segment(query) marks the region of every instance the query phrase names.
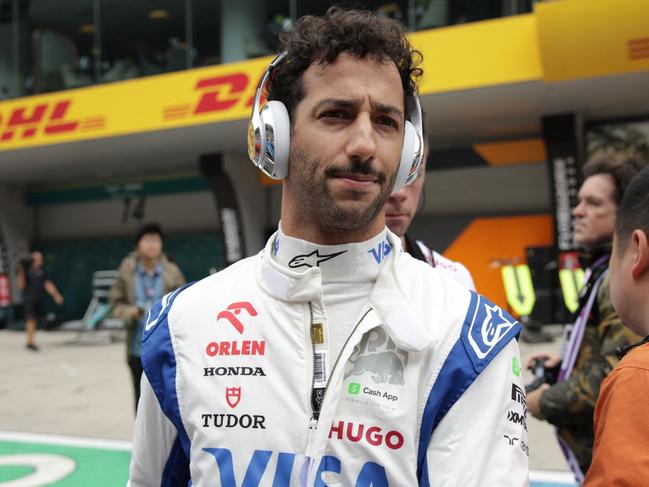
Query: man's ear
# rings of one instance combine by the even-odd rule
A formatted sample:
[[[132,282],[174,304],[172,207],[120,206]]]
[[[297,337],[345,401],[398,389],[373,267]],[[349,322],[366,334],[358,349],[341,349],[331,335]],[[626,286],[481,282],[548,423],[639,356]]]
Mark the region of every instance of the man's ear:
[[[633,262],[631,270],[633,279],[637,280],[646,272],[649,270],[649,243],[647,235],[643,230],[637,229],[632,234],[630,247],[629,251],[633,252]]]

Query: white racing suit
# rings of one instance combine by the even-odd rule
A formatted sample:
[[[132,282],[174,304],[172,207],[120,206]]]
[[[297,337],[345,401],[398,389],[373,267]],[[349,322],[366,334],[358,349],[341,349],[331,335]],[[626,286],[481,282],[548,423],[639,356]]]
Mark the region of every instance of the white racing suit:
[[[521,327],[506,312],[404,252],[397,237],[390,233],[384,263],[371,293],[339,356],[331,358],[331,370],[324,388],[314,388],[314,375],[320,366],[314,355],[318,324],[325,322],[319,267],[296,272],[278,265],[271,257],[273,237],[262,252],[166,297],[152,309],[143,336],[142,358],[145,372],[137,418],[130,472],[130,486],[269,487],[325,486],[386,487],[439,486],[455,487],[528,486],[528,452],[525,419],[526,405],[516,339]]]

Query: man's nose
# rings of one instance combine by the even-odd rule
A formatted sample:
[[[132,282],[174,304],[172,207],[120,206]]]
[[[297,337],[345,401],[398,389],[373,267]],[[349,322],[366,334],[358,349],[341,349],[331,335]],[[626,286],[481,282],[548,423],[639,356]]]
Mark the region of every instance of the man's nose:
[[[580,202],[573,208],[572,213],[573,217],[583,217],[584,215],[584,209],[583,202]]]
[[[402,203],[406,198],[406,194],[404,188],[403,188],[398,191],[391,193],[388,199],[389,202],[400,203]]]
[[[363,161],[367,161],[373,159],[376,155],[376,144],[374,127],[368,114],[360,114],[350,127],[349,138],[347,144],[347,156],[351,159],[359,159]]]

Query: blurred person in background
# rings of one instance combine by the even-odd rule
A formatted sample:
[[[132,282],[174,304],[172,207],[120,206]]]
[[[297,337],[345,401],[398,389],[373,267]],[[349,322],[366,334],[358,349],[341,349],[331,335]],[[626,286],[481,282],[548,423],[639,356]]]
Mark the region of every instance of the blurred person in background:
[[[586,281],[581,293],[575,324],[567,331],[562,348],[562,356],[544,352],[532,355],[526,363],[529,369],[535,360],[542,360],[546,369],[559,368],[556,384],[544,384],[527,394],[528,411],[538,419],[545,420],[557,427],[557,435],[562,451],[578,481],[583,481],[583,476],[590,467],[594,437],[593,415],[602,380],[607,376],[619,361],[616,349],[637,341],[639,337],[624,326],[611,304],[609,286],[608,269],[617,208],[631,179],[645,163],[628,157],[620,159],[613,156],[602,156],[586,163],[583,168],[584,180],[579,191],[578,205],[573,209],[575,243],[585,250],[582,256],[582,266],[586,271]]]
[[[592,463],[585,480],[585,487],[641,486],[649,484],[649,402],[645,400],[649,395],[649,178],[649,168],[644,168],[631,182],[622,199],[618,212],[610,264],[611,303],[626,326],[645,339],[620,350],[621,361],[603,382],[595,411],[595,441]]]
[[[166,294],[185,284],[185,279],[179,268],[163,252],[163,234],[160,225],[153,223],[148,223],[141,226],[136,236],[136,250],[123,259],[118,270],[118,275],[110,294],[113,316],[124,321],[127,332],[126,343],[127,362],[131,371],[136,411],[140,395],[140,383],[143,370],[141,360],[141,338],[148,311],[153,303],[159,300]]]
[[[422,241],[413,239],[408,233],[408,229],[419,209],[423,191],[426,172],[426,162],[428,158],[428,145],[426,141],[426,130],[424,124],[424,152],[423,161],[419,168],[418,177],[413,183],[402,188],[398,191],[391,193],[385,205],[386,226],[400,238],[404,250],[417,259],[422,260],[448,274],[470,290],[476,290],[471,274],[465,266],[458,262],[452,261],[426,246]]]
[[[40,252],[32,252],[28,258],[23,260],[18,268],[18,285],[23,294],[23,304],[26,333],[26,348],[32,351],[38,351],[39,349],[35,342],[35,332],[37,324],[44,316],[44,302],[46,293],[50,295],[57,305],[63,305],[64,299],[54,284],[43,271],[42,267],[43,263],[43,254]]]

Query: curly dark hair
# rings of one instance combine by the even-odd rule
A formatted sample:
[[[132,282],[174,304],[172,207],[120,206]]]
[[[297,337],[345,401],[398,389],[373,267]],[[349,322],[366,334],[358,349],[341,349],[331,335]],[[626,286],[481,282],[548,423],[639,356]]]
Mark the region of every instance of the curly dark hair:
[[[613,178],[614,186],[612,197],[616,204],[619,205],[627,187],[632,178],[643,168],[647,166],[647,162],[635,158],[624,154],[608,154],[596,157],[588,161],[583,167],[582,171],[585,178],[599,174],[609,175]]]
[[[371,56],[382,62],[391,61],[395,64],[399,72],[404,93],[404,108],[408,119],[414,108],[414,97],[417,93],[416,79],[422,75],[423,70],[417,66],[422,62],[422,54],[413,48],[405,36],[402,26],[393,20],[368,11],[345,9],[338,7],[330,7],[324,16],[305,16],[299,19],[292,30],[280,34],[281,47],[287,51],[287,56],[273,71],[267,84],[268,99],[284,102],[291,117],[297,105],[305,96],[302,84],[302,74],[311,65],[316,62],[323,64],[333,63],[340,53],[348,53],[361,58]]]

